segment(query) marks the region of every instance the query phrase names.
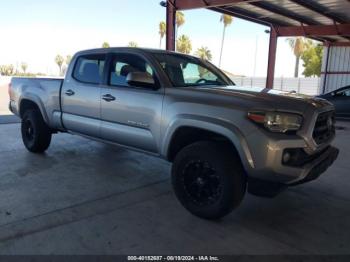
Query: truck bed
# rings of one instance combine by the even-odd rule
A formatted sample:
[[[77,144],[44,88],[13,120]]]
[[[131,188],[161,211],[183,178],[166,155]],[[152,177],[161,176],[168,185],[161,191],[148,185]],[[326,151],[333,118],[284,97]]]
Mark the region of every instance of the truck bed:
[[[29,78],[15,77],[11,79],[10,100],[10,108],[15,114],[20,115],[20,110],[21,102],[27,99],[34,101],[39,105],[41,111],[44,118],[49,124],[50,126],[59,128],[61,125],[60,121],[57,120],[57,116],[60,115],[60,92],[62,84],[64,80],[63,78]]]

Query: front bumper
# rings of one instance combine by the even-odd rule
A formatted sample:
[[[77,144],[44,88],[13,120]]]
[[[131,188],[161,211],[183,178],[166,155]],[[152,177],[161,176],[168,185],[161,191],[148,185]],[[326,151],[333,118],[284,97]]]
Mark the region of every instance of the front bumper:
[[[305,183],[316,179],[330,167],[337,158],[339,153],[338,149],[330,146],[315,159],[302,167],[302,171],[300,176],[303,178],[291,183],[283,183],[269,180],[265,180],[261,178],[251,177],[248,178],[248,191],[252,194],[259,196],[268,197],[273,197],[275,196],[289,186],[293,186]],[[282,174],[273,174],[280,177],[285,176]]]
[[[334,162],[338,155],[339,150],[331,146],[326,147],[320,151],[316,151],[312,154],[305,153],[305,161],[300,161],[300,164],[292,166],[283,163],[283,156],[286,149],[299,149],[304,151],[306,146],[304,140],[278,140],[280,141],[271,142],[266,145],[267,151],[265,151],[264,155],[260,155],[261,151],[260,151],[258,156],[260,161],[255,161],[256,165],[247,172],[249,177],[287,185],[296,184],[306,179],[310,174],[314,174],[313,176],[318,176],[325,171]]]
[[[337,158],[340,151],[336,148],[331,146],[323,152],[319,157],[309,164],[306,165],[306,171],[304,172],[307,172],[303,179],[293,182],[289,184],[290,186],[305,183],[316,179],[330,167]]]

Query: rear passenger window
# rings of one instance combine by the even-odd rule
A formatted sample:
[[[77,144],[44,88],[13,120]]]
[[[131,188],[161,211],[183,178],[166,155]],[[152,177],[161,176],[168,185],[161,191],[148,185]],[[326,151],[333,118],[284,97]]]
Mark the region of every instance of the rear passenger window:
[[[90,55],[88,56],[82,56],[78,58],[73,74],[73,77],[77,80],[86,83],[97,84],[101,83],[105,62],[105,57],[103,56]]]

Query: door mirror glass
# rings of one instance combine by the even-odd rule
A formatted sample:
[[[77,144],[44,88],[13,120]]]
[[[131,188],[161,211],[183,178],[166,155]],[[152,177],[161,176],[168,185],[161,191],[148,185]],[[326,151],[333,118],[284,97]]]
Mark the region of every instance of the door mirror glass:
[[[155,82],[153,76],[146,72],[130,72],[127,76],[127,80],[126,78],[127,83],[131,86],[142,87],[155,89]]]

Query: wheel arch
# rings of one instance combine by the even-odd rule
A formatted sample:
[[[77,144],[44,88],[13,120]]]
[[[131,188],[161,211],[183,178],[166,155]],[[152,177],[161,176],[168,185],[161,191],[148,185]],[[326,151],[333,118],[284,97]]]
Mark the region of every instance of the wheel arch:
[[[19,103],[19,115],[22,119],[25,112],[26,111],[30,109],[35,109],[39,110],[43,118],[47,125],[49,122],[48,117],[44,108],[44,106],[40,99],[38,97],[34,96],[22,96]]]
[[[162,153],[168,161],[172,161],[178,152],[187,145],[202,140],[223,140],[230,143],[236,151],[241,160],[243,166],[245,170],[252,168],[254,168],[253,160],[247,143],[241,131],[231,123],[226,122],[218,119],[195,117],[191,116],[186,118],[178,119],[170,125],[165,133],[164,145],[163,148]]]

